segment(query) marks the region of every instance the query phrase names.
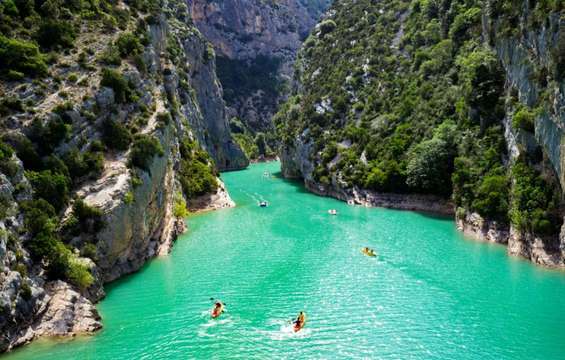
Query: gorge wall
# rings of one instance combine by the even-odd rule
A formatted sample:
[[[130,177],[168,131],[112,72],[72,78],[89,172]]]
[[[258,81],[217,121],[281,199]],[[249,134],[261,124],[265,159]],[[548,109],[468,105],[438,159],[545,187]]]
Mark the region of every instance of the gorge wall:
[[[224,89],[224,95],[229,107],[229,116],[232,120],[232,129],[248,154],[255,157],[260,153],[272,152],[276,142],[272,118],[280,103],[286,95],[293,78],[296,53],[324,10],[329,6],[330,0],[286,0],[274,2],[255,0],[235,0],[219,1],[189,0],[194,23],[206,38],[211,41],[218,55],[218,73]],[[266,134],[266,144],[262,134],[257,138],[258,133]]]
[[[507,244],[509,253],[525,257],[536,263],[553,267],[565,267],[565,232],[563,228],[563,164],[562,145],[564,124],[565,46],[564,7],[563,2],[509,0],[505,1],[380,1],[336,1],[303,45],[297,64],[301,86],[275,117],[283,143],[281,151],[282,168],[284,176],[303,178],[307,187],[317,193],[355,202],[383,206],[430,210],[430,201],[441,209],[452,208],[461,229],[484,240]]]
[[[234,206],[217,176],[217,170],[243,169],[249,163],[230,133],[222,91],[215,72],[215,56],[212,47],[192,24],[190,10],[183,1],[105,2],[67,2],[50,9],[50,2],[0,3],[0,115],[0,335],[0,351],[5,351],[44,335],[70,336],[80,332],[89,332],[101,328],[100,318],[93,304],[104,296],[103,284],[139,269],[148,259],[168,251],[175,237],[184,230],[184,218],[189,208]]]

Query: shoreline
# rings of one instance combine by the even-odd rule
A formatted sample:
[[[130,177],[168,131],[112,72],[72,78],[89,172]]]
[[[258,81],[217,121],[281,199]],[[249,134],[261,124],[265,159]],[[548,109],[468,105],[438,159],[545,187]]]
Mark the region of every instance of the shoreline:
[[[476,213],[466,214],[463,219],[456,216],[455,205],[450,201],[433,195],[409,194],[377,193],[369,190],[355,189],[346,190],[342,189],[336,189],[332,186],[326,187],[315,182],[302,179],[302,183],[309,192],[319,196],[332,198],[358,206],[381,208],[418,212],[448,217],[454,220],[457,229],[467,238],[474,241],[494,243],[504,245],[508,256],[523,258],[536,266],[554,270],[565,271],[565,249],[554,248],[549,250],[544,247],[542,239],[531,234],[521,233],[511,226],[506,226],[484,219]]]

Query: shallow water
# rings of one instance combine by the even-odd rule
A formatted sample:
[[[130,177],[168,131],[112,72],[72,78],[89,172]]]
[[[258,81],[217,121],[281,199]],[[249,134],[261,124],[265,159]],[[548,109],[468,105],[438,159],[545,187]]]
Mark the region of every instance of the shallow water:
[[[281,358],[464,359],[565,359],[565,273],[538,268],[525,261],[506,256],[505,247],[466,240],[456,229],[452,220],[418,213],[348,206],[341,202],[309,194],[298,184],[277,177],[263,178],[263,171],[278,172],[279,163],[252,165],[248,170],[222,174],[238,208],[188,217],[189,232],[178,240],[171,255],[152,261],[139,272],[109,286],[107,298],[98,305],[104,320],[104,329],[95,335],[67,341],[40,340],[1,359],[216,359],[230,358],[253,359]],[[305,330],[294,334],[287,322],[301,310],[306,311],[308,319]],[[224,299],[228,311],[218,320],[210,319],[211,297]],[[361,255],[360,248],[370,246],[380,254],[376,259]],[[258,208],[257,202],[264,199],[272,204],[267,208]],[[339,216],[328,215],[327,209],[338,209]]]

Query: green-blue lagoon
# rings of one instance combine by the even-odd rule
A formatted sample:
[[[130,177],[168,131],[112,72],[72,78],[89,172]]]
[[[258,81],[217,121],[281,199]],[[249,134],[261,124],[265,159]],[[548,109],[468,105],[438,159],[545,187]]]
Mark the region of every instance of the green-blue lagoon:
[[[105,328],[95,335],[66,340],[40,340],[3,357],[7,360],[24,359],[281,359],[357,359],[565,359],[565,273],[540,268],[520,259],[508,257],[503,246],[476,242],[465,238],[456,229],[453,220],[419,213],[349,206],[342,202],[309,194],[299,183],[285,180],[277,176],[263,177],[265,171],[278,174],[279,162],[252,165],[248,170],[222,174],[237,207],[188,217],[188,233],[178,239],[170,255],[153,260],[140,271],[108,286],[107,297],[98,305]],[[217,320],[210,319],[211,298],[223,299],[228,311]],[[295,334],[288,321],[302,310],[308,315],[307,327]],[[376,259],[365,256],[360,251],[365,245],[374,248],[379,255]],[[270,207],[260,208],[257,203],[262,200],[269,201]],[[338,216],[329,216],[328,209],[337,209]]]

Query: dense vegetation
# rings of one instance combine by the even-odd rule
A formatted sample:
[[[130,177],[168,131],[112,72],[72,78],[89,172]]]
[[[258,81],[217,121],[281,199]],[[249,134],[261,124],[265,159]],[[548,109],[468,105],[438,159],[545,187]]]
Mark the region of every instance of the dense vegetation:
[[[509,159],[504,138],[503,121],[506,113],[513,113],[513,128],[532,136],[537,111],[519,103],[514,92],[505,93],[505,74],[495,52],[483,41],[481,17],[485,8],[499,25],[503,34],[515,34],[523,1],[433,0],[401,0],[377,2],[362,0],[336,2],[333,7],[335,14],[321,22],[305,42],[297,65],[302,87],[281,109],[275,119],[284,149],[291,150],[298,140],[314,145],[311,155],[316,167],[311,175],[318,183],[335,186],[364,188],[382,192],[425,193],[453,199],[461,213],[475,211],[487,218],[506,223],[513,223],[541,235],[555,232],[561,223],[555,215],[559,206],[560,187],[550,184],[554,175],[542,157],[530,154],[510,171],[506,164]],[[532,6],[531,24],[542,23],[550,12],[564,11],[561,1],[537,1]],[[517,175],[529,180],[512,182]],[[556,55],[556,67],[560,66],[560,57]],[[560,71],[548,71],[548,77]]]
[[[208,153],[201,149],[197,142],[189,138],[184,138],[179,145],[180,147],[181,160],[179,172],[179,179],[185,195],[190,199],[206,194],[215,192],[218,186],[217,179],[217,173],[213,162]]]
[[[134,66],[142,75],[147,71],[142,54],[149,41],[148,24],[157,20],[161,10],[161,0],[129,0],[126,7],[121,2],[82,0],[5,0],[0,3],[0,78],[7,83],[7,90],[26,89],[26,100],[21,99],[17,90],[0,99],[0,117],[19,115],[23,121],[17,129],[3,127],[0,133],[0,171],[11,179],[20,169],[14,154],[22,161],[26,176],[31,186],[31,191],[24,186],[15,188],[14,196],[18,199],[0,198],[0,220],[14,209],[14,199],[25,217],[21,235],[23,247],[29,252],[36,264],[43,264],[49,279],[64,279],[81,288],[87,288],[93,281],[88,260],[79,258],[75,252],[79,249],[81,256],[97,261],[96,235],[105,227],[103,212],[77,197],[77,192],[86,182],[99,178],[103,173],[106,155],[129,151],[129,163],[133,169],[132,186],[139,184],[138,171],[148,171],[153,158],[163,154],[162,146],[154,135],[139,134],[155,111],[154,99],[142,98],[138,84],[134,84],[125,71]],[[96,89],[100,77],[99,87],[109,87],[115,101],[110,111],[104,112],[96,105],[88,88]],[[89,38],[90,33],[109,39],[103,51],[96,53],[96,42]],[[66,86],[87,94],[81,98],[70,101]],[[170,119],[157,118],[157,131]],[[48,95],[54,95],[55,106],[43,101]],[[48,110],[40,110],[34,106],[46,103]],[[21,269],[28,267],[19,260]],[[119,107],[128,107],[125,112]]]

